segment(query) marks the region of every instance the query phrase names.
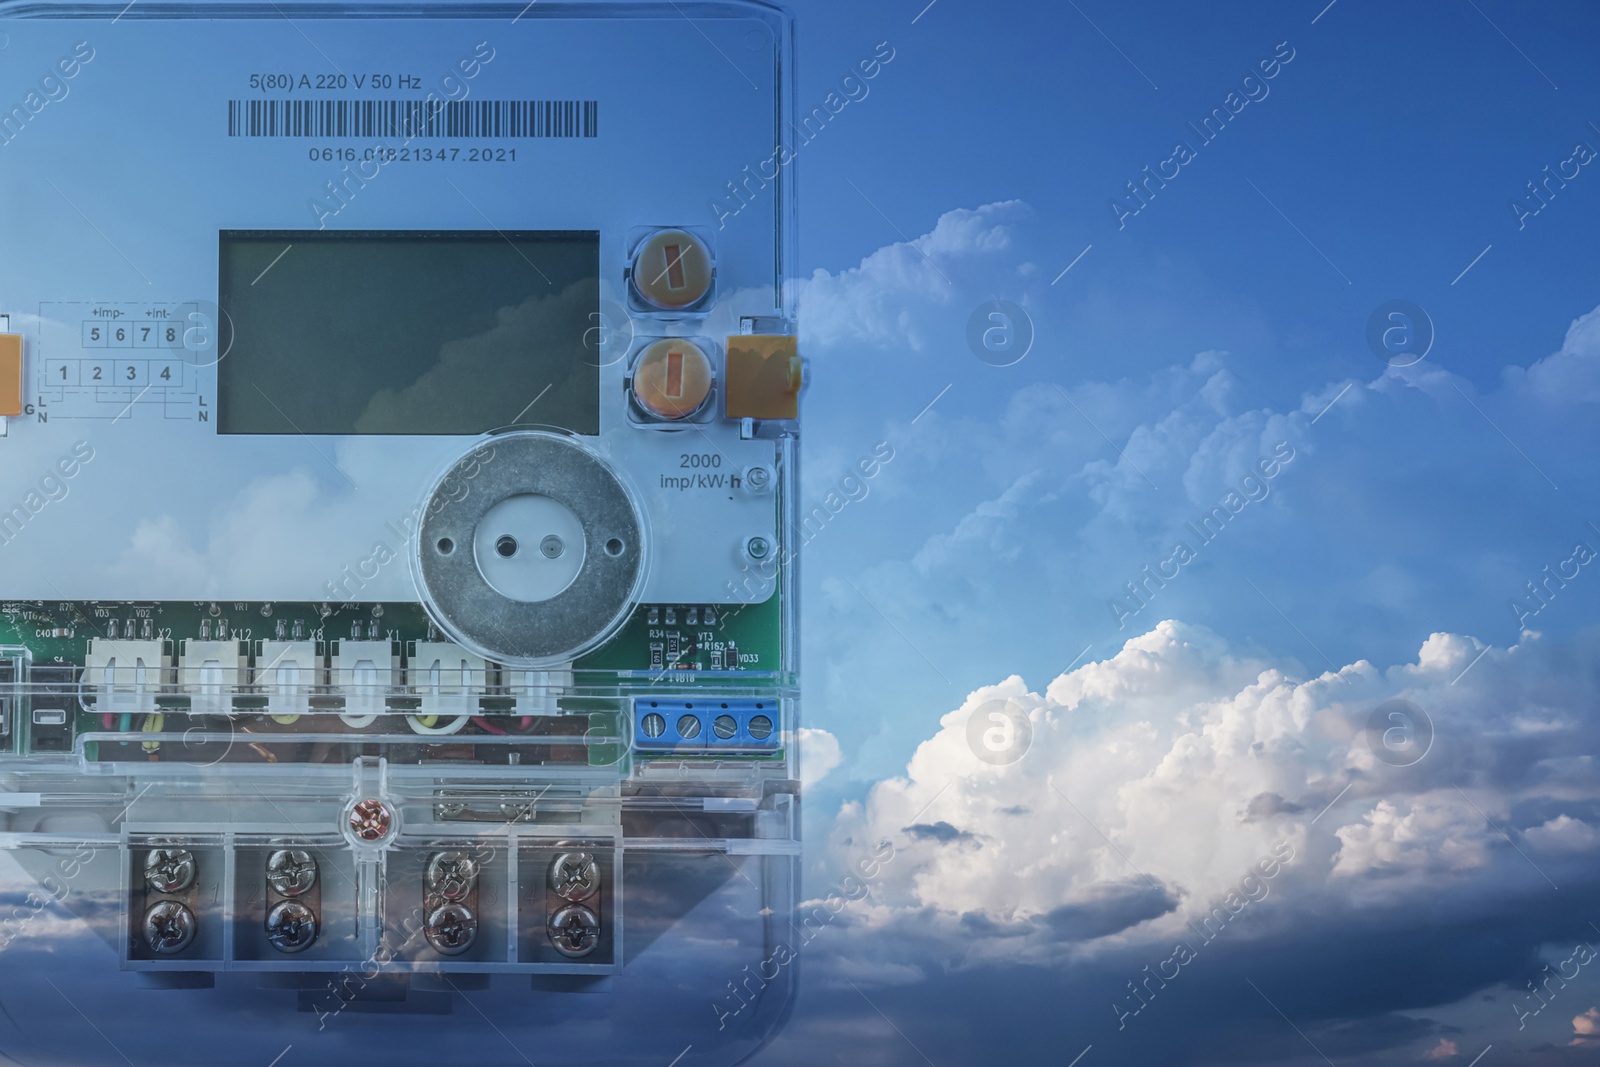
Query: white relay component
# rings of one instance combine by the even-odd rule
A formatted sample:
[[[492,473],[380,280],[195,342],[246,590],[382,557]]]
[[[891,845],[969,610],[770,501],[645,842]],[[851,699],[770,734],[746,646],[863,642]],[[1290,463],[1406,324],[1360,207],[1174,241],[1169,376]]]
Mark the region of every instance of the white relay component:
[[[399,685],[399,662],[392,642],[343,640],[334,643],[331,682],[334,690],[343,694],[345,717],[369,721],[368,716],[375,717],[386,710],[388,694]]]
[[[463,709],[476,710],[477,700],[486,690],[488,670],[486,660],[452,643],[446,642],[414,642],[407,654],[407,676],[409,688],[420,696],[419,717],[435,717],[451,714],[460,715]]]
[[[206,641],[185,638],[181,646],[178,681],[181,690],[188,695],[190,713],[200,715],[223,715],[232,711],[232,698],[248,678],[248,657],[239,641]]]
[[[316,644],[311,641],[262,641],[259,646],[254,671],[254,686],[266,694],[266,705],[269,716],[281,719],[304,715],[310,711],[310,696],[322,683],[323,670]]]
[[[568,663],[547,669],[505,668],[506,685],[515,702],[514,709],[517,716],[543,716],[560,714],[558,696],[570,691],[573,685],[572,664]]]
[[[94,639],[90,642],[84,670],[85,685],[96,691],[96,708],[106,714],[147,714],[156,711],[156,698],[166,685],[169,665],[163,643],[158,641]]]

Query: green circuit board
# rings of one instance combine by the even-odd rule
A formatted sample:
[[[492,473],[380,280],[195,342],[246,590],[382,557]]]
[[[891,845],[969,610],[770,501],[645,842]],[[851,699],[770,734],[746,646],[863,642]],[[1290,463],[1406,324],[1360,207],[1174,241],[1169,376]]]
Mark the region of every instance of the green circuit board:
[[[93,731],[141,729],[148,717],[113,718],[83,711],[78,680],[93,639],[162,641],[174,665],[186,641],[238,641],[248,657],[256,655],[262,640],[315,642],[323,656],[331,653],[337,640],[391,641],[400,655],[412,642],[442,639],[421,606],[409,603],[156,602],[152,603],[0,601],[0,716],[8,728],[0,732],[0,748],[39,753],[71,751],[75,737]],[[528,744],[517,755],[530,760],[582,758],[582,750],[561,745],[560,736],[572,732],[616,733],[623,688],[713,681],[734,688],[772,686],[783,662],[778,596],[764,603],[746,606],[640,605],[609,641],[573,664],[585,694],[560,700],[566,717],[531,723]],[[244,695],[235,698],[236,725],[261,737],[234,755],[271,750],[275,758],[319,760],[312,746],[276,742],[272,734],[342,731],[337,715],[313,715],[296,722],[276,721],[266,714],[265,696]],[[486,732],[477,719],[458,736],[378,748],[392,759],[467,758],[472,737]],[[89,760],[138,758],[139,743],[90,743],[86,750]],[[204,718],[182,714],[183,704],[160,697],[168,730],[205,724]],[[485,715],[510,714],[511,698],[490,694],[481,702]],[[29,651],[28,685],[19,686],[22,669],[16,655],[3,655],[6,647]],[[65,712],[64,721],[53,725],[28,716],[41,707]],[[415,698],[400,695],[390,700],[393,711],[414,710]],[[311,701],[317,711],[338,707],[326,697]],[[591,758],[616,760],[616,753],[598,749]],[[371,730],[393,729],[379,722]],[[167,685],[177,676],[169,667]]]
[[[184,640],[239,640],[251,647],[260,640],[389,640],[403,644],[441,638],[420,605],[408,603],[362,603],[164,602],[142,603],[17,601],[0,603],[0,644],[29,648],[35,665],[83,666],[91,638],[171,641],[175,652]],[[778,671],[780,663],[779,600],[776,596],[763,603],[742,606],[640,605],[612,639],[574,664],[578,671]]]

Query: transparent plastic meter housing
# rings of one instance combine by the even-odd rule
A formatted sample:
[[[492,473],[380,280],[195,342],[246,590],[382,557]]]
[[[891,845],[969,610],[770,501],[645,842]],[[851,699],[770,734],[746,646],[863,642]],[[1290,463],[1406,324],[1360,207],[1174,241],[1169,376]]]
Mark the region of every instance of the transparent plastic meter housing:
[[[20,397],[0,415],[0,867],[18,904],[0,923],[0,1001],[58,985],[89,1018],[108,1019],[150,987],[192,989],[173,1026],[117,1028],[115,1045],[137,1062],[208,1063],[237,1034],[318,1062],[339,1054],[321,1031],[344,1024],[397,1056],[492,1017],[507,1042],[547,1063],[734,1063],[766,1044],[786,1017],[798,982],[799,714],[795,512],[802,368],[794,314],[794,26],[784,10],[758,2],[505,4],[0,3],[0,398]],[[49,1045],[69,1019],[57,1004],[22,1014],[18,1048]]]

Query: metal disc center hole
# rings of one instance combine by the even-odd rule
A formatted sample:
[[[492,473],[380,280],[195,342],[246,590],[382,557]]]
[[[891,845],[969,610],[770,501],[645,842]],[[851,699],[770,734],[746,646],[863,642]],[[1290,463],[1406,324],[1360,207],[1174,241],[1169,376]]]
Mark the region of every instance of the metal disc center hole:
[[[495,542],[495,551],[503,558],[513,557],[518,551],[518,541],[510,535],[503,535]],[[551,554],[546,552],[547,556]]]

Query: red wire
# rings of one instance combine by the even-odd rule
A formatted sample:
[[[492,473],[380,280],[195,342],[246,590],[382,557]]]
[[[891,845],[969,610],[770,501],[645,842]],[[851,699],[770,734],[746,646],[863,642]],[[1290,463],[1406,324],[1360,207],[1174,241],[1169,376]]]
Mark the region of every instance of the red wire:
[[[504,736],[508,734],[507,731],[495,725],[486,717],[478,716],[470,720],[488,733]],[[533,716],[520,717],[519,724],[520,729],[525,731],[533,724]]]

